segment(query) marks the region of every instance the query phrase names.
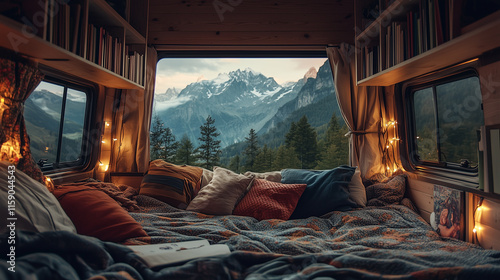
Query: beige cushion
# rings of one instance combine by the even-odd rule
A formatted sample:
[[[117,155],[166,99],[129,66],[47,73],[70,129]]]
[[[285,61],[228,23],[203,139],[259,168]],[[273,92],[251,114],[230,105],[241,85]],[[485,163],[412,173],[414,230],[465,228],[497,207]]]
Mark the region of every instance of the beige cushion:
[[[250,188],[254,179],[254,175],[247,175],[237,174],[227,169],[220,167],[214,167],[213,177],[209,184],[202,188],[196,197],[191,201],[186,210],[212,215],[228,215],[232,214],[234,207]]]
[[[249,172],[244,173],[244,175],[249,175],[254,174],[256,179],[262,179],[273,182],[281,183],[282,176],[280,171],[274,171],[262,173],[258,173],[247,171]]]
[[[214,172],[210,170],[203,168],[203,171],[201,179],[200,189],[208,185],[211,181],[213,177]]]
[[[63,230],[76,233],[76,229],[72,222],[60,205],[58,201],[48,190],[45,185],[33,179],[20,170],[9,169],[9,166],[14,166],[9,162],[3,160],[0,164],[0,204],[0,220],[4,223],[10,224],[8,218],[18,218],[14,221],[16,230],[22,230],[38,232]],[[15,202],[13,212],[15,216],[10,216],[8,210],[8,205],[12,206],[13,201]],[[14,188],[10,189],[9,179],[14,179]],[[2,226],[2,232],[9,230]]]
[[[350,192],[349,198],[357,204],[362,207],[365,207],[367,202],[366,191],[362,181],[359,167],[356,167],[355,173],[354,174],[348,186],[349,194]]]

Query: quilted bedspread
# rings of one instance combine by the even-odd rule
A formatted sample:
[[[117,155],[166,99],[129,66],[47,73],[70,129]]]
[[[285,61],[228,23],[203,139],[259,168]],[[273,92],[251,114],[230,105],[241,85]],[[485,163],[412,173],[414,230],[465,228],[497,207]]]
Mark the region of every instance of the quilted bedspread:
[[[208,239],[211,244],[227,244],[233,252],[229,256],[193,259],[185,264],[153,270],[148,268],[125,246],[67,233],[56,232],[33,235],[18,234],[23,241],[16,252],[18,264],[29,270],[31,279],[78,279],[69,277],[76,275],[83,279],[100,276],[94,279],[500,279],[500,252],[481,248],[455,239],[442,238],[419,216],[404,206],[397,205],[359,209],[346,212],[333,212],[321,217],[285,221],[279,220],[269,220],[259,221],[251,217],[228,216],[210,216],[177,209],[148,197],[137,196],[142,211],[130,214],[142,224],[150,237],[126,240],[128,245],[137,244],[186,241],[202,238]],[[51,269],[66,272],[57,274],[59,278],[44,278]],[[7,271],[0,270],[0,276],[22,279]],[[5,245],[5,237],[1,237],[0,245]],[[56,234],[57,238],[49,237]]]

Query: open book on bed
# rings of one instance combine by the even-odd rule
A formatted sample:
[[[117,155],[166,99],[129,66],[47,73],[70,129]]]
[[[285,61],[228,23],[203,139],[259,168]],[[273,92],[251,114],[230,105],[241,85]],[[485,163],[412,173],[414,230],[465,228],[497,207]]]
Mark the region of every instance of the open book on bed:
[[[153,268],[168,265],[168,264],[181,263],[196,258],[216,256],[229,254],[230,250],[228,246],[224,244],[220,244],[210,245],[208,240],[196,240],[192,241],[189,241],[173,243],[169,243],[145,245],[139,245],[127,246],[133,250],[149,267]]]

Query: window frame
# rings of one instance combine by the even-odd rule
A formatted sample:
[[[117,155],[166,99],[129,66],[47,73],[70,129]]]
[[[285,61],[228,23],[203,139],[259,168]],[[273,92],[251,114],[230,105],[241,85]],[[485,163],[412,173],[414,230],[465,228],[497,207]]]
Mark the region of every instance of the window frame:
[[[480,79],[478,72],[474,66],[476,66],[476,60],[418,78],[413,79],[403,83],[401,90],[402,101],[399,103],[403,105],[404,111],[402,116],[406,124],[406,128],[400,128],[400,133],[406,137],[406,149],[401,149],[401,156],[405,169],[412,170],[448,178],[473,184],[478,184],[478,167],[470,168],[461,167],[460,164],[443,161],[438,162],[419,160],[415,157],[418,153],[417,146],[414,140],[416,136],[415,116],[414,105],[414,93],[419,90],[432,87],[434,102],[435,122],[438,123],[438,116],[436,87],[440,85],[472,77],[476,77]],[[439,159],[439,132],[436,135],[438,153]],[[481,83],[479,79],[479,86],[481,89]],[[437,123],[435,127],[440,128]],[[483,107],[481,102],[481,112]]]
[[[91,133],[91,126],[93,119],[93,111],[96,93],[96,89],[94,85],[74,79],[69,78],[60,74],[45,70],[45,76],[42,81],[60,86],[64,88],[62,99],[61,114],[61,118],[59,121],[58,141],[56,155],[56,161],[51,163],[46,163],[42,165],[38,164],[38,159],[34,159],[35,161],[43,172],[49,174],[56,172],[71,170],[83,170],[88,168],[90,164],[92,156],[92,145],[90,137]],[[66,113],[66,100],[68,89],[76,90],[85,93],[86,97],[85,113],[82,134],[82,145],[79,160],[68,162],[60,162],[62,142],[62,134],[64,130],[64,116]]]

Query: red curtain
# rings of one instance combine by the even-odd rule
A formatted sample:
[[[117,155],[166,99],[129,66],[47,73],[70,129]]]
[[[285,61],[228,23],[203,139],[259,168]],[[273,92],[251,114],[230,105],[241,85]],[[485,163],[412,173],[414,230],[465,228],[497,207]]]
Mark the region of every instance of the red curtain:
[[[1,147],[0,156],[2,161],[8,161],[15,165],[17,169],[22,171],[34,179],[46,185],[50,191],[53,186],[51,182],[47,182],[45,177],[32,157],[30,149],[30,141],[27,133],[23,114],[25,101],[36,87],[40,83],[44,76],[38,69],[35,64],[27,60],[21,59],[0,58],[0,139]]]

